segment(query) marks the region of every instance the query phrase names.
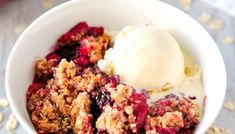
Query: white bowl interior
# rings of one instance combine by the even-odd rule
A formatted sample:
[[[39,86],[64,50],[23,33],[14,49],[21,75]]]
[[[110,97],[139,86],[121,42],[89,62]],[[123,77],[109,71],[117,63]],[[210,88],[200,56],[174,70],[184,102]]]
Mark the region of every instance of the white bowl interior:
[[[55,42],[58,37],[80,21],[86,21],[91,25],[100,25],[109,30],[121,30],[125,25],[139,26],[148,24],[156,26],[157,28],[166,30],[173,34],[182,47],[188,50],[198,62],[201,66],[203,71],[203,80],[205,89],[205,93],[207,96],[206,105],[203,118],[195,133],[202,134],[210,125],[216,117],[222,105],[226,89],[226,76],[224,64],[221,56],[217,48],[215,43],[209,35],[196,21],[177,9],[162,2],[154,0],[112,0],[102,0],[98,1],[94,0],[81,0],[79,1],[71,1],[57,7],[43,15],[30,25],[17,41],[12,51],[7,65],[6,76],[6,91],[12,109],[17,118],[28,133],[35,133],[35,131],[27,113],[26,106],[25,95],[27,88],[32,81],[34,72],[33,69],[33,62],[37,56],[43,56],[48,53],[50,48]]]

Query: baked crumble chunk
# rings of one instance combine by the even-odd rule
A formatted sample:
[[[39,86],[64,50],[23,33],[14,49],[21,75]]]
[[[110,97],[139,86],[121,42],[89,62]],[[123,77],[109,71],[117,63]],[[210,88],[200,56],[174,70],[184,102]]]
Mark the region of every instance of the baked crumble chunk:
[[[177,96],[173,94],[170,94],[164,97],[165,98],[160,99],[151,106],[149,108],[149,114],[148,114],[145,126],[146,132],[148,134],[153,134],[157,133],[162,134],[166,134],[164,133],[171,134],[181,133],[185,134],[192,133],[195,128],[199,123],[199,112],[200,114],[199,106],[191,101],[191,100],[185,97]]]
[[[47,55],[36,60],[35,65],[35,75],[32,83],[28,88],[26,95],[27,107],[31,120],[36,130],[40,134],[47,134],[51,133],[62,134],[91,134],[95,133],[100,134],[120,134],[135,133],[164,134],[187,133],[191,133],[199,122],[199,107],[187,98],[178,96],[171,94],[162,99],[158,100],[155,104],[149,107],[147,104],[147,96],[141,93],[137,93],[133,87],[119,82],[119,75],[109,75],[101,71],[97,66],[97,62],[104,57],[105,52],[111,45],[111,37],[105,32],[103,27],[96,27],[90,26],[85,22],[80,22],[57,40],[56,44],[51,52]]]

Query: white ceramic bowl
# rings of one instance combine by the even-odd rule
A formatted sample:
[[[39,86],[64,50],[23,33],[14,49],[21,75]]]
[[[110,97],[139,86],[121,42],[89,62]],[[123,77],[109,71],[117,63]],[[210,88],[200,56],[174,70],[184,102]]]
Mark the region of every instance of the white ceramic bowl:
[[[6,78],[5,82],[7,95],[11,107],[17,119],[27,132],[31,134],[36,133],[28,115],[26,107],[26,92],[27,88],[32,81],[34,72],[33,66],[33,62],[37,56],[43,56],[49,52],[49,48],[54,44],[57,38],[68,30],[77,23],[81,21],[86,21],[91,25],[101,25],[110,30],[120,30],[127,25],[139,26],[147,23],[168,31],[175,37],[182,47],[188,50],[196,59],[202,68],[203,72],[203,81],[205,89],[205,93],[207,96],[206,105],[203,118],[195,133],[202,134],[209,127],[218,114],[223,102],[226,90],[226,76],[225,67],[219,51],[215,43],[206,30],[190,17],[172,6],[156,0],[75,0],[74,1],[70,1],[54,8],[40,17],[27,28],[17,41],[10,55],[6,71]]]

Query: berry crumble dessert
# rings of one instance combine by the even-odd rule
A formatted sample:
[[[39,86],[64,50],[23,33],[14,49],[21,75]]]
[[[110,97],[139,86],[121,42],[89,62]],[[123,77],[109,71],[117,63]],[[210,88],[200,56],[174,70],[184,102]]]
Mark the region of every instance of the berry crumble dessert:
[[[140,85],[136,86],[131,84],[129,80],[124,80],[122,73],[118,72],[118,69],[114,69],[115,63],[110,60],[106,60],[109,52],[113,45],[113,38],[106,32],[102,26],[90,26],[85,22],[80,22],[57,40],[55,45],[52,51],[44,57],[38,58],[35,63],[35,73],[34,78],[26,93],[27,107],[31,120],[38,134],[51,134],[53,133],[60,134],[126,134],[130,133],[147,134],[191,134],[199,123],[202,109],[197,102],[198,96],[190,96],[178,94],[175,89],[170,90],[171,86],[169,83],[164,84],[164,90],[159,88],[156,93],[151,89],[147,87],[143,90],[139,90]],[[192,81],[194,75],[191,67],[187,67],[185,76]],[[185,80],[182,85],[187,85],[189,81]],[[185,86],[180,87],[183,92]],[[125,35],[128,30],[121,34]],[[153,96],[159,94],[158,98]],[[154,101],[149,101],[154,97]],[[132,69],[136,68],[133,64]],[[120,36],[116,38],[117,42]],[[143,79],[137,78],[143,81]],[[161,92],[164,92],[161,96]]]

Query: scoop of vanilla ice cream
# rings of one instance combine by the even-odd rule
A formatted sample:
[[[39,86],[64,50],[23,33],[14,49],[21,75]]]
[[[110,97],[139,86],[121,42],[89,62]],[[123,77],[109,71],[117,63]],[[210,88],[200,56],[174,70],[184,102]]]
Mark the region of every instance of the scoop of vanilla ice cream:
[[[98,65],[103,71],[110,72],[109,70],[113,70],[114,74],[120,75],[121,82],[126,84],[131,85],[138,89],[158,89],[166,85],[170,86],[174,86],[179,85],[181,81],[184,73],[184,58],[180,47],[176,40],[168,32],[155,29],[154,27],[146,26],[137,28],[129,27],[125,27],[117,36],[114,45],[114,47],[107,51],[105,55],[105,60],[112,62],[112,66],[114,69],[107,70],[108,65],[103,65],[106,63],[111,63],[109,62],[105,62],[102,60],[98,62]]]

